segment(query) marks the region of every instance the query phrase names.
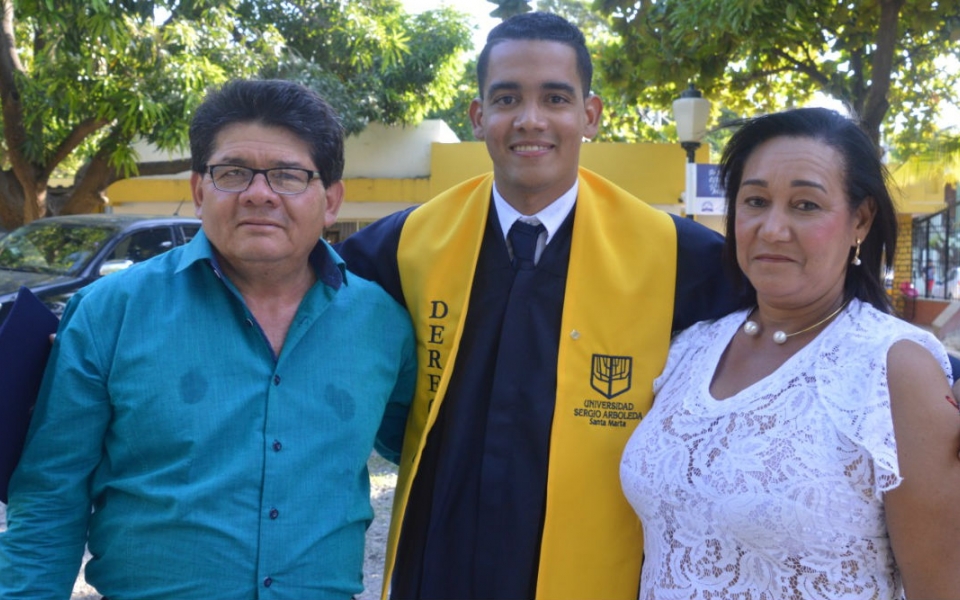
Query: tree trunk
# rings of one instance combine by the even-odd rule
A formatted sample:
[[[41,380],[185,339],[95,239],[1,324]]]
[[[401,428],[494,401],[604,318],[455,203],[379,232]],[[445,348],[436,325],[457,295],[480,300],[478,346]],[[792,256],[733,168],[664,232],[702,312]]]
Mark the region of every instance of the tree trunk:
[[[58,214],[64,215],[98,213],[102,212],[106,202],[106,196],[103,190],[98,190],[84,189],[75,186],[72,191],[65,199],[61,209]]]
[[[0,171],[0,226],[9,231],[27,222],[24,209],[26,201],[24,191],[18,179],[13,172],[9,171]],[[36,208],[34,212],[40,212]]]
[[[870,84],[861,116],[862,126],[880,148],[880,129],[889,107],[888,97],[891,81],[891,76],[898,37],[899,13],[905,0],[880,0],[880,21],[876,36],[876,47],[871,65]]]

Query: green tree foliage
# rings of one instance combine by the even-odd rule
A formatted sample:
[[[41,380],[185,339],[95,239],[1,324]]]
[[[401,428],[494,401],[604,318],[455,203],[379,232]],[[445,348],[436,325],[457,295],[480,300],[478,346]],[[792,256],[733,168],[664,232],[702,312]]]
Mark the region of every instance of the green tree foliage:
[[[538,10],[555,13],[576,24],[584,33],[594,64],[592,91],[601,97],[604,106],[600,129],[596,141],[630,142],[647,141],[667,142],[673,129],[668,113],[656,106],[648,106],[640,103],[634,92],[608,76],[604,62],[607,57],[615,54],[614,49],[618,47],[617,37],[612,28],[611,19],[592,9],[590,0],[538,0]]]
[[[861,117],[865,129],[877,140],[881,138],[897,152],[910,152],[934,134],[936,121],[946,104],[955,104],[960,86],[960,70],[943,57],[960,58],[960,0],[875,0],[841,2],[822,0],[594,0],[594,7],[609,18],[618,40],[604,49],[600,62],[608,80],[645,105],[664,108],[692,81],[712,100],[738,115],[750,115],[805,103],[819,91],[842,102]]]
[[[491,17],[497,18],[504,20],[512,16],[532,11],[529,0],[486,0],[489,2],[498,6],[490,13]]]
[[[228,9],[204,2],[179,2],[172,6],[161,2],[89,0],[3,0],[3,36],[0,40],[0,104],[2,108],[3,133],[0,146],[0,221],[9,228],[45,215],[49,181],[56,171],[61,174],[76,172],[75,184],[61,211],[65,213],[93,212],[102,205],[102,194],[108,184],[137,171],[144,175],[187,169],[185,162],[166,167],[152,163],[139,164],[131,145],[139,137],[167,151],[184,148],[187,119],[208,86],[235,76],[256,74],[281,42],[269,27],[242,33],[232,26],[234,18]],[[168,18],[162,24],[154,19],[155,9],[167,9]]]
[[[412,15],[407,14],[398,0],[355,0],[348,2],[336,0],[244,0],[238,11],[249,21],[272,23],[288,42],[288,49],[268,75],[300,81],[321,93],[340,113],[348,133],[358,133],[371,121],[406,124],[420,122],[427,114],[449,107],[460,77],[464,53],[471,48],[471,31],[465,15],[447,7]]]
[[[472,125],[469,116],[469,108],[472,101],[478,97],[477,81],[476,76],[477,58],[472,58],[460,70],[459,78],[455,86],[453,97],[449,105],[441,109],[437,109],[430,112],[426,117],[443,120],[450,127],[461,141],[474,141],[474,137]]]
[[[56,204],[61,214],[95,212],[103,205],[104,191],[110,183],[129,176],[175,173],[189,168],[188,161],[141,162],[131,144],[142,139],[160,149],[180,153],[186,149],[189,118],[208,88],[235,77],[280,76],[300,80],[326,95],[343,116],[350,132],[357,132],[369,121],[416,122],[429,110],[449,104],[460,72],[456,57],[470,44],[465,16],[445,9],[412,16],[403,13],[397,0],[232,1],[190,0],[1,0],[3,34],[0,38],[0,106],[4,133],[0,139],[0,225],[9,229],[42,216]],[[48,184],[53,176],[74,176],[74,183],[56,202]]]

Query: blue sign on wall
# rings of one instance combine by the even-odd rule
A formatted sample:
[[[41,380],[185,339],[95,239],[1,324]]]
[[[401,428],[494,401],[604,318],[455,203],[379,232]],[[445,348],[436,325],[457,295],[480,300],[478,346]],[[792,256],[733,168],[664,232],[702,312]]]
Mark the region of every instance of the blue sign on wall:
[[[721,215],[725,213],[724,194],[719,177],[719,165],[697,163],[689,165],[693,170],[695,196],[688,207],[688,214],[706,214]]]

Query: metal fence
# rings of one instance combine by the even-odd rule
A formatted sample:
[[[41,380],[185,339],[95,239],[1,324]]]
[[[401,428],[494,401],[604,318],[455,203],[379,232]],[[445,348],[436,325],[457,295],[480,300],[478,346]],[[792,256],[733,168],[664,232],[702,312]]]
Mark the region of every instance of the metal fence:
[[[939,299],[960,299],[960,224],[957,223],[955,206],[936,213],[913,220],[912,263],[910,279],[919,297]]]

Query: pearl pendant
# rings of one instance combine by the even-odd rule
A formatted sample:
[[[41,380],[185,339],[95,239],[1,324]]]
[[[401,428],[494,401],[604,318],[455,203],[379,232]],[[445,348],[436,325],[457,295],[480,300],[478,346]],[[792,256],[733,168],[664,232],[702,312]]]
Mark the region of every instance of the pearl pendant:
[[[779,330],[774,332],[771,338],[776,344],[781,345],[785,343],[791,337],[811,331],[823,325],[838,315],[850,302],[847,301],[829,315],[816,323],[793,333],[789,334]],[[757,337],[761,331],[761,327],[756,321],[750,320],[746,320],[742,327],[743,332],[750,337]]]

